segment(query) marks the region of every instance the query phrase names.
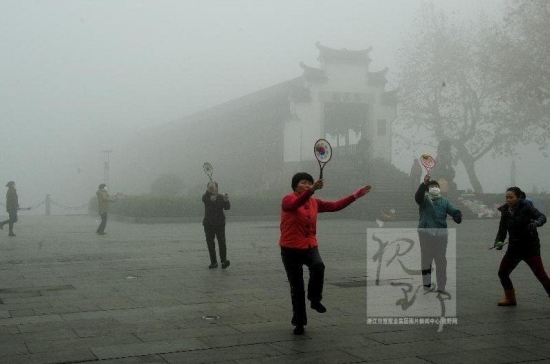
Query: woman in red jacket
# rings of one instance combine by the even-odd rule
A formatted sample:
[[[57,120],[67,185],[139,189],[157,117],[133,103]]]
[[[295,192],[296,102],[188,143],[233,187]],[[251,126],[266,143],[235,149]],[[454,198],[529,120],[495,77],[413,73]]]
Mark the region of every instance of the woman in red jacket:
[[[307,266],[310,273],[307,298],[311,301],[311,308],[320,313],[326,312],[326,308],[321,304],[324,278],[324,265],[318,250],[318,244],[316,236],[316,229],[317,213],[340,211],[357,199],[370,192],[371,186],[367,185],[358,189],[355,193],[337,201],[325,201],[312,197],[315,191],[323,187],[323,179],[314,182],[313,177],[307,173],[302,172],[294,175],[291,184],[294,192],[284,197],[282,201],[280,246],[282,259],[287,275],[291,290],[291,297],[293,309],[293,315],[291,323],[295,326],[294,335],[302,335],[307,321],[303,273],[303,265]]]

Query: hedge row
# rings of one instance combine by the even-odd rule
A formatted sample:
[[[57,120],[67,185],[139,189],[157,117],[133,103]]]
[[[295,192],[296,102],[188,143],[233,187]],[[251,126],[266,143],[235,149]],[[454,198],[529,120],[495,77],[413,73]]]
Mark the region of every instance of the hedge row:
[[[137,218],[185,218],[200,217],[204,215],[204,207],[200,195],[198,198],[180,197],[166,197],[146,195],[128,195],[121,199],[109,205],[109,213],[116,215]],[[232,216],[272,216],[280,214],[281,200],[282,196],[266,195],[252,195],[250,196],[234,196],[230,197],[231,209],[229,213]],[[95,197],[90,200],[89,207],[90,213],[94,214],[97,213],[97,198]]]

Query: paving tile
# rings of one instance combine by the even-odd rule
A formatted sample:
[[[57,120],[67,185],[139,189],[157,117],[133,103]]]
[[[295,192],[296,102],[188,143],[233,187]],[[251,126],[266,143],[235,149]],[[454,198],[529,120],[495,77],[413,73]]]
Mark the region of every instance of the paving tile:
[[[94,325],[71,325],[73,331],[80,337],[85,337],[106,335],[134,333],[132,334],[136,335],[139,333],[148,332],[171,331],[177,328],[177,326],[170,322],[155,320],[144,320],[139,322],[124,324],[120,323],[115,320],[110,320],[102,323],[97,323]]]
[[[156,354],[170,353],[175,352],[202,349],[208,348],[208,346],[194,338],[186,338],[184,339],[176,340],[141,343],[125,344],[90,347],[90,349],[100,360],[118,358]]]
[[[29,343],[39,341],[50,341],[54,337],[59,340],[77,338],[76,334],[73,330],[65,329],[59,330],[53,330],[45,332],[19,333],[21,334],[0,334],[0,343]]]
[[[359,347],[345,348],[341,349],[365,361],[372,361],[389,359],[400,360],[403,358],[417,357],[421,357],[426,354],[439,354],[443,357],[448,354],[455,352],[459,352],[460,350],[438,342],[427,342],[404,343],[380,346],[366,347]]]
[[[506,347],[487,349],[482,349],[449,353],[420,354],[419,357],[435,364],[454,364],[474,362],[481,364],[489,364],[512,363],[522,362],[533,360],[545,359],[544,356],[529,352],[521,348],[508,346],[510,347]]]
[[[0,319],[0,326],[11,325],[26,325],[36,323],[44,323],[61,322],[62,318],[58,315],[42,315],[40,316],[28,316],[8,318],[4,319]]]
[[[289,364],[296,363],[305,364],[309,363],[314,364],[326,364],[355,363],[361,362],[361,359],[340,350],[327,350],[322,351],[283,355],[274,357],[267,357],[242,360],[240,359],[236,361],[240,364]]]
[[[15,325],[3,325],[5,326],[0,326],[0,335],[4,335],[17,334],[20,332],[17,326]]]
[[[498,347],[502,346],[502,342],[488,342],[479,340],[477,336],[471,336],[467,337],[461,337],[449,339],[437,340],[437,342],[462,350],[473,350],[486,349]]]
[[[453,330],[464,333],[472,335],[485,335],[493,333],[508,332],[518,332],[535,330],[541,330],[546,328],[541,325],[534,322],[521,320],[508,320],[508,321],[484,323],[464,326],[460,325],[453,327]]]
[[[550,339],[546,339],[538,337],[535,332],[531,331],[529,334],[521,332],[507,333],[503,333],[487,335],[478,336],[474,337],[480,342],[485,342],[491,344],[498,343],[498,346],[515,346],[519,347],[530,346],[550,346]],[[550,332],[550,330],[546,330],[544,331]]]
[[[50,322],[28,323],[18,325],[18,330],[23,333],[34,332],[47,332],[51,330],[68,329],[88,328],[86,329],[100,328],[116,326],[120,325],[119,322],[111,318],[100,318],[98,319],[83,319],[79,320],[63,321],[64,320]]]
[[[546,359],[550,359],[550,342],[548,341],[544,343],[536,345],[530,344],[522,346],[520,347],[524,350],[534,354],[539,355],[545,358]]]
[[[250,359],[250,363],[262,363],[267,358],[281,355],[281,352],[267,345],[259,344],[254,345],[241,345],[228,347],[189,351],[178,353],[165,354],[161,355],[168,363],[178,364],[181,363],[191,364],[208,363],[216,363],[230,361],[236,361],[240,364],[242,359]]]
[[[309,352],[322,351],[335,349],[340,349],[348,347],[361,347],[365,348],[370,347],[383,347],[383,344],[360,335],[347,335],[337,336],[339,335],[325,336],[309,335],[305,335],[306,340],[291,340],[273,343],[272,347],[279,349],[287,349],[293,352]]]
[[[145,356],[141,356],[125,358],[117,359],[103,360],[99,363],[104,364],[167,364],[166,360],[161,357],[157,355],[147,355]]]
[[[29,352],[27,348],[24,343],[20,343],[8,342],[0,341],[0,363],[1,361],[1,357],[6,356],[13,355],[28,354]]]
[[[212,348],[238,346],[256,344],[279,343],[289,341],[300,341],[308,339],[307,330],[306,331],[306,335],[300,336],[293,335],[293,332],[289,329],[281,329],[277,330],[273,330],[261,332],[244,333],[240,333],[232,335],[220,336],[219,335],[213,336],[205,336],[197,338]]]
[[[550,341],[550,329],[546,329],[544,330],[533,330],[526,332],[526,334],[539,338],[546,339],[544,340]]]
[[[57,304],[53,306],[45,308],[35,308],[34,311],[36,315],[66,314],[71,313],[85,312],[92,311],[98,311],[102,309],[92,302],[86,301],[79,301],[72,303],[71,302],[61,305],[62,304]]]
[[[36,314],[34,310],[30,309],[22,309],[20,310],[10,310],[9,313],[9,317],[24,317],[33,316]]]
[[[55,352],[35,354],[2,356],[0,358],[0,363],[11,364],[51,364],[74,363],[93,361],[97,361],[97,357],[88,349],[77,349],[73,350],[64,350]]]
[[[364,334],[364,336],[370,339],[384,344],[407,343],[438,340],[440,341],[445,339],[460,338],[465,338],[471,335],[456,331],[450,328],[445,328],[440,332],[437,331],[437,326],[433,326],[424,327],[420,325],[411,325],[409,328],[402,331],[394,332],[384,332]]]
[[[151,331],[143,331],[134,333],[135,336],[144,342],[180,339],[193,337],[197,338],[200,337],[211,336],[215,337],[220,336],[224,337],[239,334],[239,331],[227,325],[213,325],[203,328],[177,329],[167,329]]]
[[[136,224],[109,220],[109,236],[97,237],[93,232],[97,225],[94,216],[57,216],[53,219],[40,216],[25,216],[18,239],[7,255],[0,255],[0,363],[63,363],[101,360],[105,364],[160,363],[308,363],[373,362],[401,364],[483,362],[544,362],[550,360],[550,314],[547,297],[527,266],[522,263],[512,277],[518,291],[518,306],[513,308],[495,307],[503,293],[496,273],[503,254],[480,254],[479,242],[494,239],[494,229],[486,228],[497,221],[465,221],[457,232],[457,325],[444,325],[441,333],[436,325],[391,325],[367,324],[366,289],[361,281],[366,279],[365,227],[377,227],[375,222],[323,219],[318,227],[322,255],[326,265],[324,301],[329,311],[321,315],[308,309],[309,323],[303,336],[293,336],[290,320],[292,314],[289,289],[277,244],[279,221],[247,222],[229,222],[226,231],[230,242],[228,252],[233,265],[227,270],[210,270],[201,222],[174,224]],[[416,221],[387,223],[387,227],[416,227]],[[541,241],[550,240],[550,229],[540,229]],[[543,261],[550,261],[550,249],[543,250]],[[358,282],[354,286],[336,285],[343,282]],[[337,243],[343,236],[346,242],[346,249]],[[203,316],[220,316],[218,320],[205,320]]]
[[[73,349],[78,348],[85,348],[101,346],[124,345],[126,344],[139,343],[139,339],[129,333],[125,335],[107,336],[98,336],[83,338],[73,338],[65,339],[52,336],[50,340],[46,340],[31,342],[27,342],[27,347],[31,353],[51,352],[60,351],[68,347]]]

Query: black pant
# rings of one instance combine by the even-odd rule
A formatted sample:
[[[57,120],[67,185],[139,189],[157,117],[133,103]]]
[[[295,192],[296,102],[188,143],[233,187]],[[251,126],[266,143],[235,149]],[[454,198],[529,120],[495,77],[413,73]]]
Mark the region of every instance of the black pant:
[[[447,266],[446,251],[448,243],[448,235],[434,235],[424,232],[419,232],[419,236],[421,252],[421,267],[422,271],[423,285],[427,287],[431,285],[431,278],[432,262],[435,262],[436,268],[436,273],[437,289],[445,290],[447,279]]]
[[[226,261],[226,246],[225,229],[225,225],[205,225],[204,228],[211,264],[217,263],[216,251],[215,242],[215,238],[217,238],[219,249],[220,259],[222,263]]]
[[[502,285],[505,290],[510,290],[515,289],[509,276],[512,272],[522,260],[526,262],[539,281],[540,281],[547,293],[550,297],[550,280],[544,268],[540,254],[536,255],[530,255],[531,252],[511,251],[509,248],[502,259],[499,269],[498,274]]]
[[[12,233],[13,233],[13,229],[14,223],[18,221],[17,212],[18,211],[8,211],[8,216],[9,216],[8,220],[6,220],[0,223],[2,226],[6,224],[9,224],[9,232]]]
[[[307,325],[307,320],[303,272],[303,264],[309,268],[309,277],[307,298],[311,301],[318,302],[322,301],[322,296],[324,280],[324,274],[325,266],[317,248],[307,249],[297,249],[281,248],[281,253],[283,264],[285,268],[290,286],[293,311],[293,317],[291,323],[294,325]]]
[[[105,213],[99,214],[101,218],[101,222],[99,226],[96,231],[96,233],[104,233],[107,222],[107,217],[108,213],[106,211]]]

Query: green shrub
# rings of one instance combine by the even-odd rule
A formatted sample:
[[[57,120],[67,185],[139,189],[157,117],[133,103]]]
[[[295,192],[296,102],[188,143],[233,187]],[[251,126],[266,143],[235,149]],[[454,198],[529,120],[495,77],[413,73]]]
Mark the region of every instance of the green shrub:
[[[187,197],[174,197],[143,195],[127,195],[123,198],[109,205],[109,213],[117,215],[135,218],[183,218],[200,217],[204,216],[204,206],[201,199],[202,196],[197,196],[193,198]],[[248,196],[244,195],[230,196],[231,209],[225,212],[227,216],[275,216],[280,214],[280,209],[282,196],[257,194]],[[90,201],[89,208],[91,213],[97,213],[97,198],[93,197]]]

